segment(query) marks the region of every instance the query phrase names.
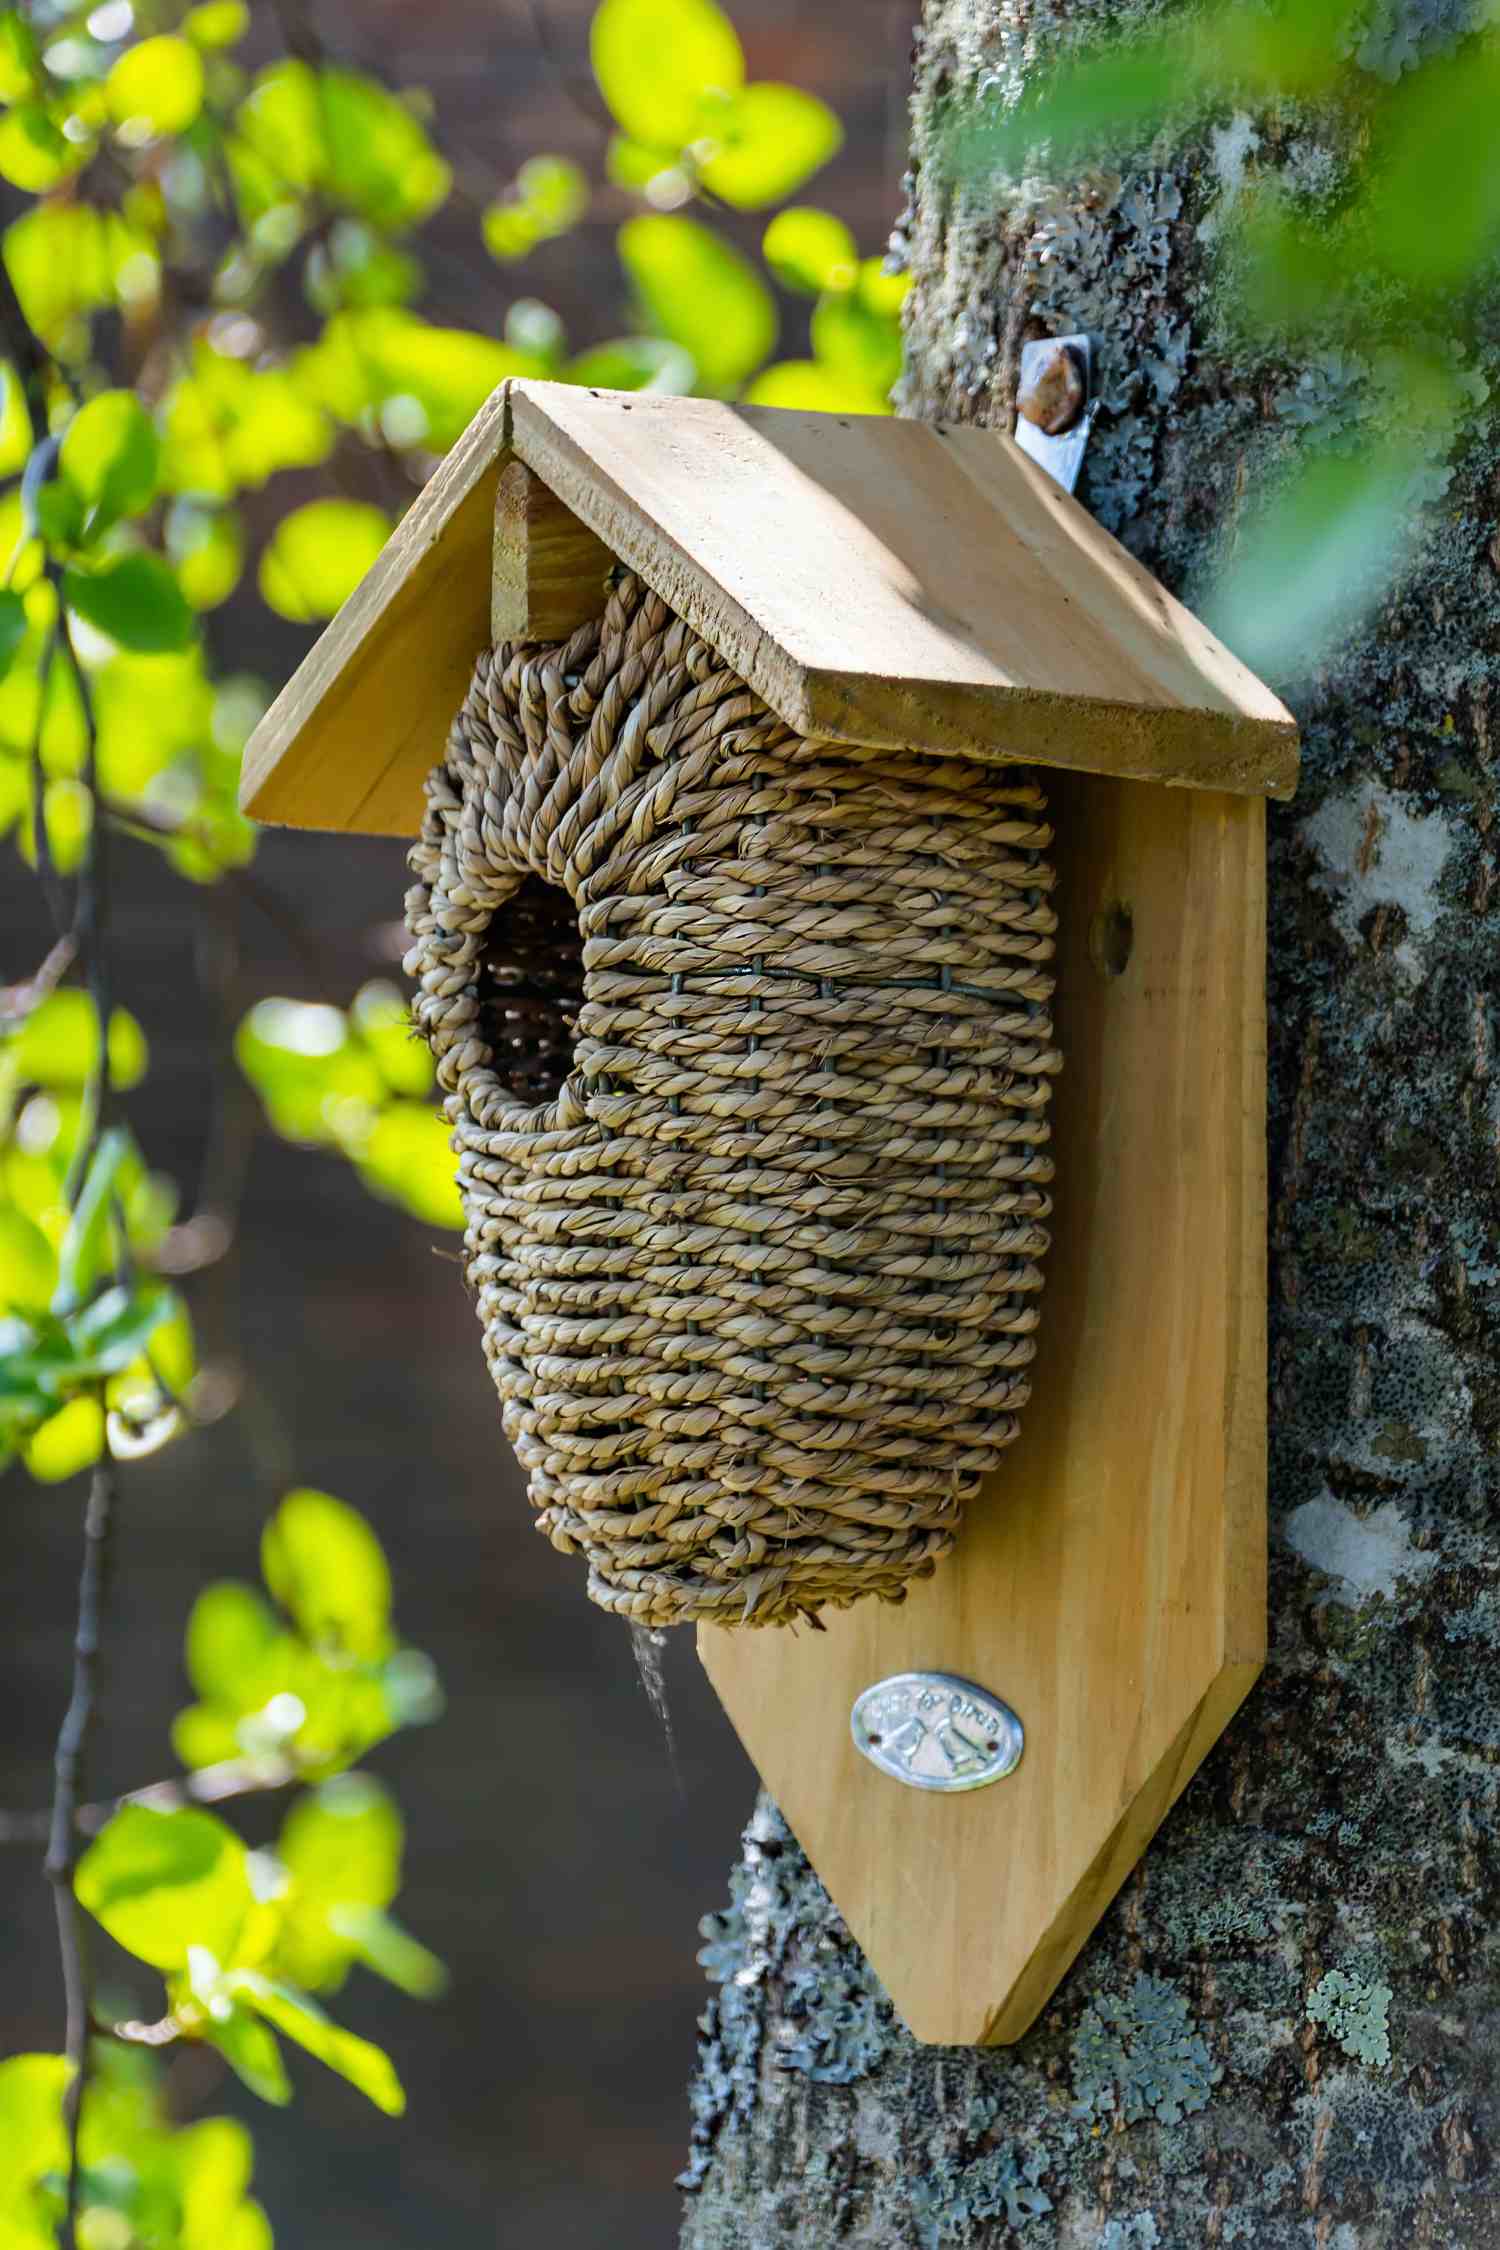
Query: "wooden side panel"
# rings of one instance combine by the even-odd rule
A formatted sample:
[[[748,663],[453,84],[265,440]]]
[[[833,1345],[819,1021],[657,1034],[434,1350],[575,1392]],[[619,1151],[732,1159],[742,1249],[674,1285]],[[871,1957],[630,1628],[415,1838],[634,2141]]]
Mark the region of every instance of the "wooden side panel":
[[[1263,1661],[1265,1622],[1265,1367],[1264,808],[1255,801],[1059,774],[1053,784],[1062,919],[1058,1024],[1066,1062],[1055,1096],[1056,1213],[1031,1401],[1020,1438],[972,1512],[956,1552],[899,1609],[868,1603],[828,1620],[827,1632],[701,1630],[701,1658],[742,1739],[909,2027],[927,2042],[1014,2041],[1043,2007],[1168,1808],[1243,1698]],[[1027,1748],[1013,1776],[965,1796],[922,1794],[878,1775],[851,1747],[848,1716],[856,1693],[887,1674],[923,1667],[960,1673],[1004,1697],[1023,1719]]]
[[[561,640],[598,615],[604,601],[604,582],[614,561],[609,551],[520,459],[510,459],[501,471],[496,501],[491,618],[491,636],[496,645],[509,640]]]

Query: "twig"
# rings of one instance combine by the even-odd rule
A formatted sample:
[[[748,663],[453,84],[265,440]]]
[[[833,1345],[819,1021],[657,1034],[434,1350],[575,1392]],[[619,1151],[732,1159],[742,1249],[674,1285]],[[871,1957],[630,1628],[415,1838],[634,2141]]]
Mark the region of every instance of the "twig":
[[[69,933],[57,939],[39,966],[30,977],[8,987],[0,987],[0,1030],[12,1030],[21,1023],[53,993],[76,957],[76,939]]]
[[[65,2054],[73,2069],[63,2111],[68,2140],[66,2199],[59,2239],[63,2250],[76,2250],[79,2189],[78,2135],[88,2068],[91,2011],[84,1925],[72,1882],[77,1859],[77,1810],[88,1742],[97,1709],[100,1652],[116,1494],[116,1470],[106,1452],[94,1467],[85,1514],[83,1563],[80,1577],[71,1696],[57,1739],[54,1762],[55,1781],[44,1870],[53,1887],[66,1999]]]
[[[308,10],[300,0],[273,0],[273,8],[284,45],[290,55],[315,69],[326,60],[326,49]]]
[[[199,1769],[180,1779],[164,1779],[113,1798],[76,1807],[73,1818],[75,1834],[86,1836],[96,1835],[123,1806],[137,1804],[159,1811],[175,1811],[193,1804],[215,1804],[244,1796],[271,1793],[294,1785],[299,1778],[298,1770],[285,1759],[267,1757],[255,1760],[229,1760]],[[50,1840],[54,1815],[51,1810],[0,1815],[0,1846],[31,1845]]]

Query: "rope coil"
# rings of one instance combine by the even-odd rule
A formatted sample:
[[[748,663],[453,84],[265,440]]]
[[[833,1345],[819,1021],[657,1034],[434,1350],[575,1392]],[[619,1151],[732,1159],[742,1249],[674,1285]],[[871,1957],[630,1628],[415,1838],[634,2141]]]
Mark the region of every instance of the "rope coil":
[[[1026,1398],[1049,1209],[1046,1106],[1058,1062],[1049,1015],[1054,922],[1043,796],[1029,771],[800,739],[637,577],[619,574],[601,616],[560,644],[512,643],[482,657],[428,791],[407,906],[415,1019],[432,1045],[459,1161],[467,1266],[506,1429],[552,1544],[587,1559],[591,1598],[641,1624],[783,1622],[872,1592],[894,1600],[950,1546],[966,1499],[1015,1435]]]

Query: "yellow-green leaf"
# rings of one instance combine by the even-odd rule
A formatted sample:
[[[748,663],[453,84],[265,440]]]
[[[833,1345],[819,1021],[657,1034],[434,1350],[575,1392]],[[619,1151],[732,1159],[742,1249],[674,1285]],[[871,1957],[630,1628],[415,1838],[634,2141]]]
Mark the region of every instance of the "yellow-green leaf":
[[[67,987],[52,994],[27,1017],[9,1054],[18,1081],[50,1088],[81,1088],[89,1082],[98,1064],[97,1020],[91,998],[80,988]],[[129,1090],[145,1075],[149,1052],[138,1021],[123,1008],[115,1008],[110,1018],[109,1053],[111,1084],[118,1090]]]
[[[268,1588],[310,1643],[369,1660],[384,1656],[390,1647],[390,1576],[383,1549],[361,1514],[330,1494],[302,1487],[287,1494],[264,1530],[261,1548],[262,1570]]]
[[[203,102],[205,80],[202,59],[196,46],[187,39],[168,34],[149,38],[125,50],[113,66],[106,82],[108,105],[122,139],[133,145],[185,131],[197,118]]]
[[[779,213],[767,226],[762,239],[762,255],[777,279],[789,288],[810,295],[853,288],[859,276],[859,258],[854,236],[845,223],[833,214],[815,207],[793,206]]]
[[[181,32],[202,48],[210,50],[222,49],[237,43],[250,28],[250,11],[244,0],[203,0],[201,4],[190,9],[182,21]]]
[[[778,324],[774,301],[760,276],[734,248],[700,222],[680,215],[652,214],[629,219],[619,232],[620,255],[652,328],[690,353],[697,369],[696,389],[711,395],[727,395],[737,390],[774,346]]]
[[[465,1222],[455,1179],[456,1161],[452,1152],[450,1128],[443,1116],[425,1103],[396,1099],[379,1110],[354,1154],[366,1184],[428,1224],[459,1230]]]
[[[201,1948],[222,1962],[231,1962],[254,1901],[244,1844],[223,1822],[196,1807],[163,1811],[141,1804],[126,1804],[114,1815],[79,1861],[74,1884],[80,1902],[125,1949],[165,1972],[185,1968],[189,1947]]]
[[[36,1223],[13,1205],[0,1205],[0,1309],[22,1313],[46,1311],[57,1282],[57,1259],[52,1243]]]
[[[299,623],[332,616],[380,554],[392,525],[383,510],[365,503],[331,499],[311,502],[283,517],[262,555],[257,580],[264,601],[279,614]]]
[[[143,551],[122,556],[91,570],[71,566],[63,573],[63,594],[70,610],[121,648],[143,653],[167,653],[184,649],[197,632],[193,615],[168,564],[157,554]]]
[[[306,1995],[252,1972],[239,1972],[231,1979],[233,1992],[284,2036],[292,2039],[354,2085],[387,2115],[400,2115],[405,2108],[405,2095],[389,2057],[378,2047],[333,2023]]]
[[[763,82],[749,85],[730,102],[710,113],[698,153],[700,179],[712,192],[737,209],[760,209],[794,192],[840,149],[843,129],[835,113],[814,96],[792,86]]]
[[[28,194],[45,194],[83,166],[92,152],[87,143],[74,143],[64,135],[50,110],[42,103],[26,102],[9,109],[0,120],[0,175]]]
[[[747,403],[803,411],[882,415],[891,413],[889,402],[863,382],[817,359],[776,362],[759,374],[743,393]]]
[[[591,57],[597,83],[615,119],[631,139],[658,147],[680,149],[699,132],[705,98],[736,93],[744,81],[744,57],[731,21],[711,0],[603,0],[593,16],[590,35]]]
[[[160,445],[153,422],[132,392],[116,389],[98,394],[79,409],[62,437],[59,464],[63,475],[75,490],[89,514],[88,531],[95,535],[119,518],[143,513],[155,497],[160,461]]]
[[[175,568],[181,592],[194,609],[201,611],[217,607],[232,593],[243,571],[244,539],[241,517],[231,508],[205,506],[186,500],[177,500],[168,511],[165,528],[167,552]]]
[[[23,1449],[22,1458],[27,1471],[37,1482],[61,1483],[96,1463],[103,1451],[105,1438],[105,1415],[98,1401],[89,1395],[74,1398],[43,1423]]]

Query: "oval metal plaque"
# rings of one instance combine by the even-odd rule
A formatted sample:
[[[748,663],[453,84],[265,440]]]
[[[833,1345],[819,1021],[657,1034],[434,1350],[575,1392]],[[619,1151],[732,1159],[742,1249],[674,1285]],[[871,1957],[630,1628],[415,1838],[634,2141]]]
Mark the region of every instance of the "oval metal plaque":
[[[955,1793],[982,1787],[1013,1772],[1024,1750],[1024,1731],[1019,1717],[1003,1700],[963,1678],[939,1672],[912,1672],[890,1676],[861,1692],[851,1711],[851,1733],[856,1748],[881,1772],[914,1788]]]

